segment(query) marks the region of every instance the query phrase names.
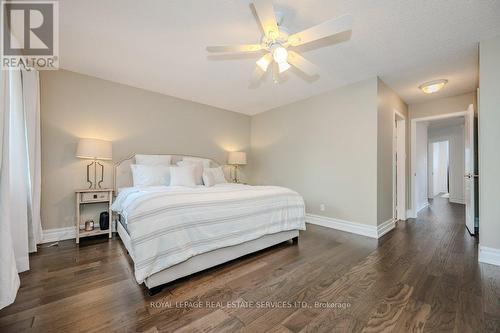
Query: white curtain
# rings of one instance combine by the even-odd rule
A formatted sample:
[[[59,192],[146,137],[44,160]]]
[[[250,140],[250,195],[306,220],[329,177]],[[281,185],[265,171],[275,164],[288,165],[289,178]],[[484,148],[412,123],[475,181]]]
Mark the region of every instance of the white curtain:
[[[20,284],[17,267],[13,240],[15,231],[11,229],[12,222],[10,202],[9,198],[11,190],[9,173],[12,163],[9,162],[10,150],[10,143],[11,103],[10,86],[14,76],[20,76],[20,73],[12,70],[0,70],[1,81],[0,86],[1,115],[0,116],[1,125],[0,146],[0,266],[0,308],[7,306],[13,302]]]
[[[42,232],[40,211],[41,197],[41,146],[40,123],[40,108],[39,85],[39,71],[22,71],[22,80],[23,98],[25,119],[26,139],[27,154],[28,160],[27,162],[29,187],[28,188],[28,240],[29,252],[36,252],[37,248],[36,245],[40,243],[42,238]]]
[[[0,309],[14,301],[19,285],[18,273],[29,269],[29,252],[36,251],[36,244],[41,240],[40,211],[40,127],[38,73],[34,71],[27,72],[11,69],[1,71],[0,99],[1,103],[0,142],[0,268]]]

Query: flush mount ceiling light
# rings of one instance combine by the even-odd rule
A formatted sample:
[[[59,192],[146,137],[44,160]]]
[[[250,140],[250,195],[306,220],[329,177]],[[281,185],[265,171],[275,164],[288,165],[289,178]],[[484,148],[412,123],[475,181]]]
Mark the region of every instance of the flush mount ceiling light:
[[[438,80],[427,82],[419,86],[419,87],[423,92],[427,94],[431,94],[440,91],[448,82],[449,81],[445,79],[442,79]]]
[[[257,67],[252,77],[252,84],[257,84],[261,79],[270,66],[273,73],[274,81],[278,83],[278,76],[293,66],[304,73],[310,76],[317,75],[318,68],[299,54],[292,48],[312,42],[343,32],[351,30],[352,26],[352,18],[349,14],[328,20],[320,24],[294,34],[289,34],[287,28],[282,25],[283,16],[280,12],[275,13],[272,0],[252,0],[253,5],[263,31],[263,35],[260,42],[256,44],[231,45],[221,46],[208,46],[206,51],[219,53],[226,52],[265,52],[257,61]]]

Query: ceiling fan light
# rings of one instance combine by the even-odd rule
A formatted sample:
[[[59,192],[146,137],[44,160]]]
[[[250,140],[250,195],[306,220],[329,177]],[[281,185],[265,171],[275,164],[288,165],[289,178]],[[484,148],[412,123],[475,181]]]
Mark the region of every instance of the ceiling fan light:
[[[277,47],[273,49],[273,58],[275,62],[279,64],[284,63],[286,63],[288,59],[288,52],[284,47],[280,46]]]
[[[265,72],[266,72],[268,68],[271,61],[267,56],[263,56],[256,62],[257,66]]]
[[[281,62],[283,63],[278,63],[278,69],[280,74],[284,72],[290,68],[291,66],[286,62]]]
[[[419,86],[419,87],[423,92],[427,94],[431,94],[440,91],[448,82],[448,80],[443,79],[427,82]]]

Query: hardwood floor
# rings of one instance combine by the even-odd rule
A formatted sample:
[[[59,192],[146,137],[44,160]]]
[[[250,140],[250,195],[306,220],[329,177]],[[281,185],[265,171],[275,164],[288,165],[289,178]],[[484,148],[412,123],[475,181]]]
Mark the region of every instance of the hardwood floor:
[[[134,281],[132,264],[119,239],[108,240],[104,238],[83,239],[79,247],[71,241],[60,242],[59,246],[42,248],[30,258],[31,270],[22,274],[22,285],[15,303],[0,311],[0,332],[36,331],[83,332],[91,331],[190,332],[390,332],[440,332],[444,331],[467,332],[500,332],[500,267],[477,263],[477,240],[469,236],[464,226],[464,206],[449,203],[444,198],[436,198],[430,207],[421,212],[418,219],[399,223],[394,231],[377,240],[311,225],[301,235],[298,245],[282,244],[174,283],[153,297]]]

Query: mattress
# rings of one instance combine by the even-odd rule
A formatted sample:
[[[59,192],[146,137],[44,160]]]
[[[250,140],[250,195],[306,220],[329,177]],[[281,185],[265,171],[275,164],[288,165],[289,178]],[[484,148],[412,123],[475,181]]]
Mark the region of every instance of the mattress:
[[[229,247],[257,239],[263,236],[293,230],[305,230],[305,211],[303,198],[294,191],[282,187],[266,186],[252,186],[237,184],[222,184],[214,187],[164,187],[129,188],[121,191],[112,206],[113,210],[121,215],[120,224],[130,237],[129,251],[134,261],[135,276],[138,283],[142,283],[148,277],[160,271],[173,266],[197,255],[225,247]]]

